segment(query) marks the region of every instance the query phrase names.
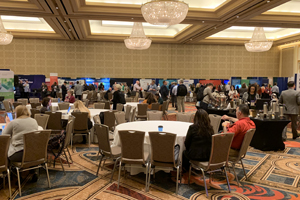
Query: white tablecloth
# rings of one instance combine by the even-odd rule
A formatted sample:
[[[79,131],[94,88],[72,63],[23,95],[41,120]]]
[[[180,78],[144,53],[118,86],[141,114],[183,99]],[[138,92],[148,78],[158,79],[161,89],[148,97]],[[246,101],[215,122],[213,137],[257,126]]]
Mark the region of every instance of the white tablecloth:
[[[124,111],[126,111],[126,106],[129,105],[131,106],[131,110],[134,110],[132,109],[136,108],[136,113],[138,109],[137,104],[138,106],[139,102],[129,102],[125,104],[124,105]]]
[[[173,133],[177,135],[176,144],[180,144],[180,150],[179,159],[181,160],[183,150],[185,150],[184,142],[189,127],[192,123],[183,122],[177,121],[166,121],[162,120],[160,121],[138,121],[120,124],[121,125],[116,126],[114,134],[114,137],[113,146],[121,146],[121,143],[120,143],[118,131],[123,130],[133,130],[144,131],[145,133],[145,144],[144,151],[149,152],[150,152],[150,141],[149,137],[148,132],[154,131],[158,131],[158,126],[162,125],[163,127],[163,131],[166,132]],[[140,169],[132,168],[130,171],[131,175],[137,174],[141,172],[141,170]]]
[[[102,112],[111,111],[108,109],[89,109],[91,114],[91,120],[94,124],[93,119],[93,117],[96,115],[98,115]],[[68,119],[69,115],[72,115],[70,114],[74,111],[73,110],[72,108],[68,114],[67,115],[67,110],[61,110],[58,112],[62,112],[62,119]]]

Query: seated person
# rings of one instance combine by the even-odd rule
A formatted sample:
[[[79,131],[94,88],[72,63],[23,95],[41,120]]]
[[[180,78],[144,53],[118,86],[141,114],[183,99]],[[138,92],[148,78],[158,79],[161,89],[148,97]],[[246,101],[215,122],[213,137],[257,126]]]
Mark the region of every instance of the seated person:
[[[150,93],[146,96],[148,97],[141,103],[148,103],[148,109],[151,109],[152,107],[152,103],[157,103],[157,100],[154,94]]]
[[[43,97],[42,104],[42,108],[40,110],[41,113],[45,113],[46,111],[50,111],[50,109],[51,103],[50,98],[46,97],[44,99]]]
[[[156,93],[155,96],[157,100],[157,101],[159,104],[163,104],[163,100],[160,96],[159,93]]]
[[[247,131],[251,129],[255,129],[256,127],[254,123],[249,117],[249,109],[248,105],[244,104],[242,104],[237,107],[236,112],[236,116],[237,118],[230,117],[226,115],[222,116],[222,120],[229,120],[233,122],[234,122],[231,126],[229,121],[224,122],[222,125],[226,127],[228,133],[234,133],[234,137],[231,146],[230,154],[231,156],[235,156],[240,152],[237,150],[240,150],[244,137]]]
[[[73,95],[73,91],[69,91],[68,90],[67,95],[65,98],[65,102],[74,103],[75,101],[75,97]]]
[[[183,168],[187,171],[189,170],[189,166],[190,166],[189,160],[202,161],[208,161],[210,158],[212,139],[212,135],[214,135],[214,131],[212,126],[211,125],[210,119],[206,111],[202,109],[198,109],[196,113],[195,114],[194,120],[194,124],[190,125],[186,136],[185,143],[186,150],[183,151]]]
[[[90,119],[91,119],[91,117],[90,110],[84,105],[82,101],[79,100],[74,103],[74,108],[73,112],[86,112],[88,113],[88,117],[87,122],[89,131],[91,128],[92,130],[93,125]],[[87,136],[83,135],[83,142],[81,143],[85,144],[86,142],[86,137]]]
[[[125,97],[124,98],[124,93],[121,92],[121,85],[119,84],[115,84],[114,87],[113,99],[111,100],[113,103],[113,110],[116,110],[117,109],[117,105],[118,103],[125,104],[126,104]],[[124,111],[124,108],[123,109]]]
[[[104,96],[104,99],[109,100],[108,96],[109,95],[107,94],[112,92],[112,88],[110,87],[106,92]]]

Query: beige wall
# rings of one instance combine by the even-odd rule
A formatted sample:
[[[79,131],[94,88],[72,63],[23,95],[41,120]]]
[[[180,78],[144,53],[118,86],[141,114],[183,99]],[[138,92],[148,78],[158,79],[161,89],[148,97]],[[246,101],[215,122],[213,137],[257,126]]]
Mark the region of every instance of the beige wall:
[[[268,77],[279,76],[279,64],[280,54],[278,48],[272,48],[270,51],[262,53],[250,53],[246,51],[244,46],[214,45],[188,45],[166,44],[153,44],[148,50],[140,51],[128,50],[123,43],[107,42],[77,41],[55,40],[25,39],[14,39],[10,45],[4,46],[0,46],[0,68],[8,68],[12,70],[17,74],[44,74],[49,78],[49,74],[57,72],[60,77],[92,77],[97,78],[102,77],[125,78],[201,78],[205,79],[214,78],[229,78],[233,76],[247,77],[252,76]]]
[[[282,61],[281,65],[282,67],[281,76],[286,77],[293,77],[294,75],[294,69],[293,71],[294,65],[294,47],[290,47],[288,48],[282,49]]]

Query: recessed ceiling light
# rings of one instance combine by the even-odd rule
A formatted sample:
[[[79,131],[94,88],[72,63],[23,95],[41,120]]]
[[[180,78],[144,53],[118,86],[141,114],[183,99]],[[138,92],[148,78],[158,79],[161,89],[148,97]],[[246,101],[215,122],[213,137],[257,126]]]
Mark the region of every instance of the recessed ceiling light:
[[[68,21],[65,20],[64,22],[66,23]]]
[[[135,18],[130,18],[133,20]]]
[[[192,39],[191,37],[190,41],[194,40]]]
[[[71,31],[71,29],[68,30]]]
[[[270,1],[268,0],[267,3],[270,3]]]
[[[59,9],[57,6],[56,9]]]
[[[10,21],[30,21],[35,22],[33,21],[37,22],[41,20],[40,19],[36,17],[25,17],[13,16],[9,16],[1,15],[1,19],[5,21],[5,20]]]
[[[205,21],[202,21],[202,23],[205,23]]]
[[[239,16],[236,16],[236,18],[239,18]]]

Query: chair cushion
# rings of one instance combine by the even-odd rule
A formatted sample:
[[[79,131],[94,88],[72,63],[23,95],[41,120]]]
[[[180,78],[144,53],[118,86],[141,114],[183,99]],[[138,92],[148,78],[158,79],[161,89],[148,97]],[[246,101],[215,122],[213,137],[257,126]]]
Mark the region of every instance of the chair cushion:
[[[112,146],[111,149],[112,155],[116,156],[114,155],[120,155],[121,153],[121,147],[117,146]]]

